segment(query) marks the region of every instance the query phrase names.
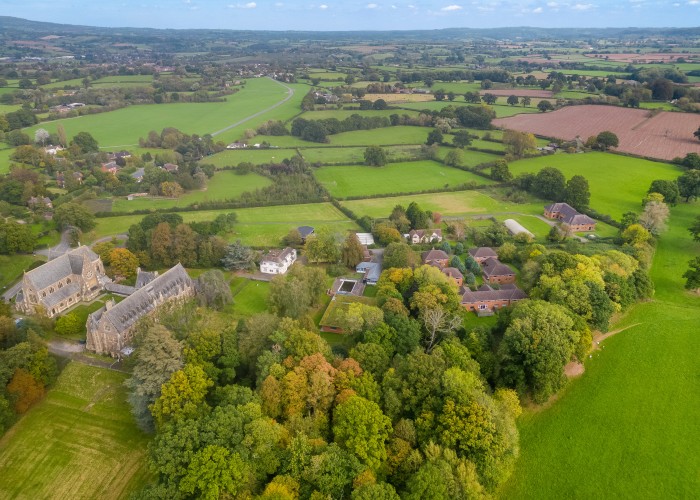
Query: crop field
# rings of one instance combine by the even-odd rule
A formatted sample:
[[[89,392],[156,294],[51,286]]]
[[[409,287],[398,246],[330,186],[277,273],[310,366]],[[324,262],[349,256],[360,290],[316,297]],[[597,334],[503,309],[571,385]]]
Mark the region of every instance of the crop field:
[[[214,220],[217,215],[236,212],[238,220],[234,228],[234,233],[230,236],[230,240],[240,239],[247,244],[261,247],[278,245],[281,238],[287,234],[289,230],[301,225],[310,225],[317,228],[328,227],[340,230],[357,228],[356,224],[329,203],[307,204],[234,209],[179,212],[185,222],[204,221]],[[139,222],[145,216],[141,215],[127,215],[114,217],[98,218],[96,228],[86,236],[91,240],[115,234],[125,233],[131,225]]]
[[[533,215],[542,213],[544,204],[535,202],[531,203],[517,204],[498,200],[479,190],[472,190],[445,193],[425,194],[406,196],[401,196],[345,201],[341,204],[350,209],[360,217],[366,215],[376,218],[388,217],[393,207],[399,204],[406,206],[415,200],[423,209],[441,213],[444,216],[470,216],[490,214],[520,214]]]
[[[639,211],[641,202],[652,181],[656,179],[674,179],[682,173],[678,167],[669,164],[607,153],[593,152],[584,154],[560,154],[527,159],[514,162],[508,165],[514,176],[524,172],[536,172],[547,166],[553,166],[562,171],[567,178],[579,174],[584,176],[589,182],[591,195],[591,207],[618,220],[622,214],[628,211]]]
[[[136,105],[105,113],[57,120],[40,124],[24,131],[32,135],[37,128],[42,128],[55,133],[58,123],[62,123],[69,138],[81,131],[89,131],[98,141],[102,148],[136,145],[140,137],[145,137],[151,129],[159,132],[165,127],[175,127],[188,134],[196,133],[201,135],[215,132],[246,118],[282,100],[287,94],[286,89],[274,81],[265,78],[248,80],[245,88],[237,93],[227,97],[226,102],[203,103],[180,103],[156,105]],[[298,109],[297,99],[303,98],[303,94],[300,90],[285,104],[242,125],[240,131],[233,129],[222,134],[216,139],[225,141],[248,128],[252,128],[264,121],[290,112],[285,108]]]
[[[585,139],[608,129],[618,136],[620,143],[618,150],[638,155],[669,160],[677,156],[692,152],[700,153],[700,142],[693,137],[693,132],[697,130],[698,120],[695,115],[688,113],[677,113],[661,112],[651,118],[646,110],[606,106],[585,105],[568,107],[549,113],[534,115],[526,115],[494,120],[495,126],[529,132],[546,137],[554,137],[569,140],[579,136]]]
[[[655,300],[635,305],[613,328],[625,330],[602,342],[602,349],[594,351],[585,364],[585,374],[570,382],[551,407],[541,411],[527,411],[520,419],[521,453],[515,472],[498,494],[502,498],[558,499],[563,498],[692,498],[700,489],[700,456],[697,452],[697,444],[700,440],[700,428],[697,424],[699,384],[697,360],[700,355],[700,338],[697,334],[697,326],[700,322],[700,297],[684,292],[682,276],[688,260],[700,252],[700,244],[691,242],[686,229],[697,214],[697,204],[680,204],[672,209],[669,231],[660,238],[651,272],[656,288]]]
[[[234,170],[218,171],[208,182],[206,190],[197,190],[188,192],[178,198],[149,197],[135,198],[130,201],[125,197],[115,198],[112,205],[112,210],[116,212],[125,212],[150,209],[162,209],[176,207],[185,207],[189,205],[208,201],[237,199],[243,192],[252,191],[271,185],[270,179],[255,173],[238,176]]]
[[[97,498],[112,499],[125,498],[149,479],[145,461],[147,438],[135,425],[126,400],[126,391],[123,384],[127,376],[121,373],[72,362],[67,365],[46,397],[26,414],[0,441],[0,498]]]
[[[428,189],[448,188],[471,182],[481,185],[493,183],[487,179],[468,172],[446,166],[433,161],[414,161],[416,162],[391,163],[381,167],[357,166],[344,166],[324,167],[316,170],[314,174],[321,184],[334,196],[342,198],[356,196],[412,192]]]

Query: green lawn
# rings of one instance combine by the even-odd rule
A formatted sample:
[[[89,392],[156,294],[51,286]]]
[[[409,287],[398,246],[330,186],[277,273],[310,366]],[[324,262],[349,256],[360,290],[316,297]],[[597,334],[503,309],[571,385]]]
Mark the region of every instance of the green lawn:
[[[233,232],[229,237],[230,240],[240,239],[246,244],[263,247],[279,245],[281,238],[287,234],[289,230],[301,225],[310,225],[319,228],[326,227],[340,231],[357,228],[356,224],[329,203],[310,204],[234,209],[180,212],[185,222],[213,220],[216,216],[225,213],[235,212],[239,216]],[[102,237],[126,232],[131,225],[140,221],[144,215],[129,215],[113,217],[97,218],[97,228],[88,235],[88,239],[92,240]]]
[[[697,359],[700,355],[700,298],[684,291],[681,275],[691,257],[700,253],[700,244],[691,242],[686,229],[699,210],[697,204],[673,207],[670,229],[660,240],[651,273],[657,289],[654,301],[637,305],[612,328],[630,328],[604,341],[601,350],[595,351],[585,364],[586,373],[568,385],[551,407],[541,411],[527,411],[520,420],[521,454],[514,474],[499,493],[501,498],[561,499],[566,498],[694,498],[700,490],[700,455],[697,451],[700,435],[698,423],[700,382]]]
[[[232,291],[234,294],[234,303],[232,307],[233,314],[237,317],[248,317],[258,313],[267,312],[267,298],[270,286],[268,282],[255,281],[242,278],[233,279],[232,286]]]
[[[517,204],[498,200],[481,191],[473,191],[469,190],[445,193],[427,194],[346,201],[341,204],[354,211],[359,216],[367,215],[375,218],[388,217],[393,207],[399,204],[406,206],[414,201],[424,209],[438,212],[445,216],[469,216],[483,214],[504,214],[510,212],[514,212],[534,215],[542,213],[544,204],[535,202],[522,204]]]
[[[343,166],[325,167],[315,170],[314,174],[318,180],[334,196],[345,197],[412,192],[429,189],[448,188],[472,182],[482,185],[492,183],[492,181],[468,172],[445,166],[435,161],[414,161],[416,162],[391,163],[381,167],[357,166]]]
[[[45,257],[19,254],[10,256],[4,255],[0,255],[0,287],[4,288],[9,285],[12,284],[20,278],[25,270],[28,270],[33,263],[39,261],[44,261]]]
[[[195,133],[200,134],[213,133],[268,107],[282,100],[287,94],[286,89],[276,82],[266,78],[249,79],[244,89],[233,95],[227,97],[226,102],[204,103],[180,103],[156,105],[136,105],[105,113],[57,120],[40,124],[24,131],[32,135],[37,128],[42,128],[54,133],[58,124],[62,122],[69,138],[81,131],[89,131],[98,141],[102,148],[132,145],[137,144],[139,137],[145,137],[150,130],[160,131],[165,127],[174,127],[190,134]],[[216,139],[226,141],[247,128],[253,128],[264,120],[274,118],[280,113],[285,114],[288,107],[294,104],[302,91],[298,91],[293,98],[284,105],[242,125],[241,129],[237,128],[220,135]]]
[[[44,399],[19,420],[0,441],[0,498],[96,498],[111,499],[126,498],[132,492],[144,485],[149,478],[145,463],[147,436],[136,427],[126,401],[125,374],[72,362],[64,369],[55,385]]]
[[[269,178],[253,173],[242,175],[237,175],[234,170],[218,171],[208,182],[206,190],[199,190],[191,191],[176,199],[166,198],[154,198],[150,197],[138,198],[129,201],[124,197],[115,198],[111,209],[116,212],[125,212],[149,209],[161,209],[175,207],[185,207],[189,205],[208,201],[237,199],[243,192],[264,188],[272,183]]]
[[[567,178],[578,174],[588,178],[591,194],[591,207],[604,214],[608,214],[617,219],[627,211],[641,211],[641,201],[654,179],[674,179],[682,173],[678,166],[608,153],[592,152],[584,154],[559,154],[552,156],[545,156],[517,161],[509,165],[511,172],[515,175],[525,172],[536,172],[547,166],[553,166],[562,171]]]
[[[275,162],[279,162],[284,159],[291,158],[297,154],[295,149],[261,149],[247,148],[236,150],[227,150],[205,158],[199,162],[203,164],[212,164],[219,168],[230,166],[236,166],[243,162],[249,162],[257,165]]]
[[[5,174],[9,172],[9,168],[11,163],[10,157],[14,151],[14,148],[5,148],[0,150],[0,174]],[[1,146],[5,146],[4,142]]]

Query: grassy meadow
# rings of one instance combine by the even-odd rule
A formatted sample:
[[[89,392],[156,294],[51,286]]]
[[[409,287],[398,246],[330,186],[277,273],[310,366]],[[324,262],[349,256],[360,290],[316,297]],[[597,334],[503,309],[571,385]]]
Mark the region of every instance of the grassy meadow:
[[[238,198],[243,192],[252,191],[263,188],[271,184],[270,179],[255,173],[251,173],[244,175],[238,175],[232,170],[217,171],[214,176],[208,181],[206,189],[191,191],[177,198],[150,197],[136,198],[130,201],[125,197],[115,198],[112,203],[112,211],[119,212],[126,212],[153,209],[162,209],[176,207],[185,207],[192,204],[210,201],[229,200]]]
[[[89,131],[103,148],[137,145],[139,137],[145,137],[151,129],[159,132],[166,127],[175,127],[186,133],[196,133],[201,135],[215,132],[246,118],[281,101],[287,94],[287,90],[277,82],[266,78],[248,80],[244,88],[235,94],[227,97],[225,102],[201,103],[174,103],[158,105],[135,105],[110,112],[45,122],[24,131],[32,135],[37,128],[42,128],[55,133],[58,123],[62,123],[69,138],[81,131]],[[300,90],[285,104],[246,123],[241,126],[221,134],[217,139],[226,141],[243,132],[247,128],[252,128],[266,120],[287,114],[293,116],[304,93]]]
[[[150,478],[145,463],[147,436],[136,427],[126,400],[126,391],[123,384],[128,375],[122,373],[71,362],[64,369],[53,388],[49,390],[45,398],[19,420],[0,441],[0,498],[91,498],[114,499],[124,498],[143,485]]]
[[[680,205],[672,209],[670,229],[660,239],[651,272],[656,288],[655,300],[635,305],[613,328],[625,330],[605,340],[586,362],[584,375],[570,383],[549,408],[539,411],[528,411],[520,418],[521,454],[514,474],[499,493],[501,498],[557,499],[564,498],[693,498],[700,489],[700,456],[697,452],[700,430],[698,423],[700,381],[697,360],[700,355],[700,338],[697,334],[700,321],[700,297],[684,291],[682,276],[691,257],[700,253],[700,244],[692,243],[686,229],[698,211],[698,203]]]
[[[549,166],[555,167],[562,171],[567,179],[575,175],[582,175],[589,181],[591,196],[590,206],[601,213],[608,214],[617,220],[627,211],[640,211],[641,201],[654,179],[674,179],[682,173],[678,167],[669,164],[608,153],[593,152],[584,154],[561,154],[539,157],[517,161],[508,165],[514,176],[524,172],[537,172],[542,168]]]
[[[217,215],[233,212],[237,213],[238,221],[235,225],[233,233],[227,237],[232,241],[240,239],[246,244],[258,247],[267,247],[279,245],[281,239],[292,229],[301,225],[311,225],[318,229],[329,228],[339,231],[357,229],[357,225],[329,203],[309,204],[233,209],[180,212],[185,222],[213,220]],[[98,218],[96,228],[86,235],[86,240],[93,241],[98,238],[126,232],[131,225],[139,222],[145,216],[141,215],[127,215],[114,217]]]
[[[426,160],[422,161],[395,163],[390,163],[382,167],[356,166],[345,166],[323,167],[316,170],[314,174],[320,183],[334,196],[342,198],[346,197],[419,191],[429,189],[448,188],[471,182],[481,185],[493,183],[487,179],[469,172],[445,166],[438,162]]]
[[[295,156],[297,153],[295,149],[265,149],[245,148],[247,149],[226,150],[204,158],[199,162],[203,164],[212,164],[219,168],[231,166],[236,166],[243,162],[249,162],[257,165],[276,162]]]

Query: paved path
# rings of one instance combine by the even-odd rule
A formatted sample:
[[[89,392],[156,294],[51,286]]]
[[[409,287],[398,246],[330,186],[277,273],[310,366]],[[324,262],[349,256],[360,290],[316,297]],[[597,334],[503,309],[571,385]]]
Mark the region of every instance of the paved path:
[[[125,373],[131,373],[122,369],[122,363],[119,361],[103,360],[91,357],[85,354],[85,345],[77,341],[65,339],[54,339],[48,342],[48,349],[51,354],[92,366],[108,369]]]
[[[90,245],[91,248],[95,246],[97,244],[103,242],[112,241],[113,238],[116,238],[118,240],[124,240],[128,239],[128,234],[124,233],[119,233],[121,234],[112,235],[100,238],[96,240],[91,244]]]
[[[65,230],[61,235],[61,238],[59,243],[53,247],[38,250],[34,253],[45,256],[50,260],[54,259],[62,255],[71,249],[70,244],[70,234],[71,228]]]
[[[274,82],[288,90],[287,91],[287,96],[283,99],[275,104],[267,108],[253,114],[239,121],[211,134],[214,137],[233,128],[245,123],[250,120],[255,118],[276,108],[283,104],[292,98],[295,92],[292,88],[274,79],[269,78]]]

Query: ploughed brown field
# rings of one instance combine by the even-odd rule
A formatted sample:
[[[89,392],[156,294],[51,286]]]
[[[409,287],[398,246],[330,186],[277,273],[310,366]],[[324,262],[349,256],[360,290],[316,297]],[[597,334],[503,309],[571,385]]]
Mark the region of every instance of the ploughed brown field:
[[[610,106],[583,105],[565,107],[553,112],[537,114],[523,114],[494,120],[493,124],[498,127],[533,133],[540,136],[571,140],[579,136],[584,140],[606,130],[612,131],[618,136],[620,144],[617,150],[637,155],[668,160],[693,152],[700,153],[700,142],[693,135],[700,125],[700,117],[696,114],[673,112],[663,112],[651,117],[649,110],[623,108]]]
[[[480,93],[482,95],[489,93],[498,96],[506,96],[515,95],[519,97],[550,98],[552,98],[553,95],[551,91],[544,90],[528,89],[515,88],[511,89],[489,89],[481,90]]]

